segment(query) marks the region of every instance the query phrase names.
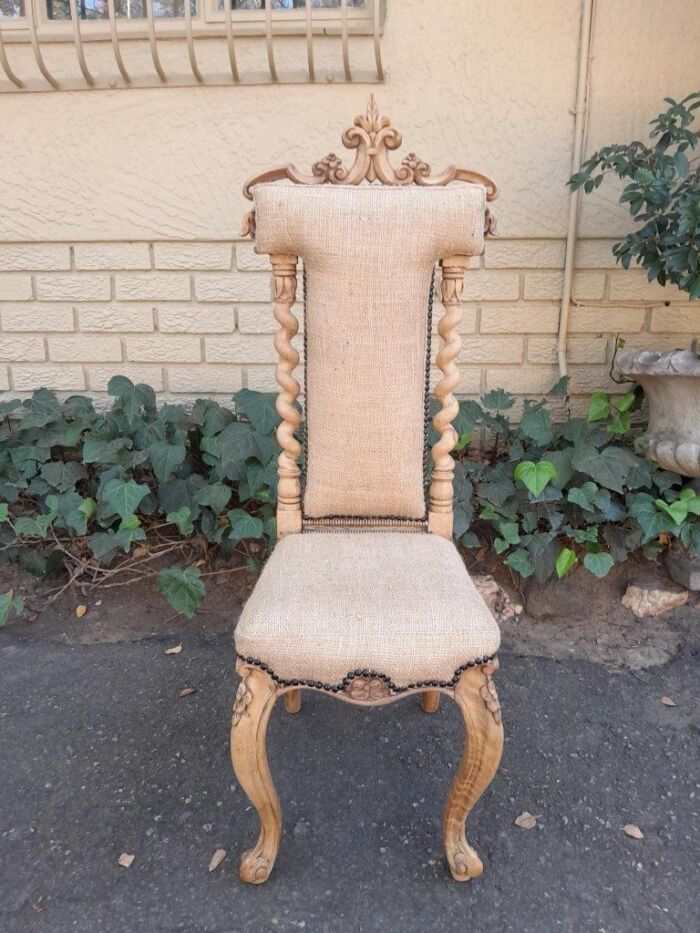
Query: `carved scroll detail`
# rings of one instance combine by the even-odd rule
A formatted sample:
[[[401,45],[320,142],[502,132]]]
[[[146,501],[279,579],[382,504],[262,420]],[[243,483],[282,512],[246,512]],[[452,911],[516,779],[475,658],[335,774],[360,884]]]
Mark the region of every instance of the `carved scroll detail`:
[[[442,271],[441,297],[445,312],[438,325],[438,332],[443,344],[436,357],[436,362],[443,375],[435,388],[435,395],[441,406],[433,418],[433,424],[440,436],[431,451],[434,464],[429,493],[429,530],[451,540],[453,520],[453,480],[455,464],[451,452],[458,440],[457,434],[451,423],[459,412],[459,404],[453,393],[459,382],[459,371],[455,363],[463,344],[456,329],[463,315],[461,304],[464,272],[469,262],[468,257],[451,257],[441,261]]]
[[[496,658],[492,662],[482,665],[481,670],[485,677],[485,682],[480,689],[480,695],[484,701],[486,707],[491,714],[496,724],[500,726],[502,722],[501,713],[501,709],[496,688],[492,676],[498,669],[499,663]]]
[[[314,163],[310,175],[302,172],[291,163],[259,174],[248,180],[243,189],[244,196],[252,201],[252,189],[255,184],[285,179],[304,185],[336,184],[345,185],[357,185],[364,181],[393,185],[443,186],[455,181],[466,181],[485,186],[487,200],[494,200],[498,193],[495,183],[480,173],[451,166],[433,176],[430,166],[412,153],[406,156],[399,167],[394,168],[389,161],[389,152],[398,149],[402,142],[401,132],[391,125],[389,118],[380,115],[374,96],[370,95],[365,114],[356,116],[352,126],[346,129],[342,136],[343,145],[348,149],[356,151],[353,165],[349,168],[344,167],[340,158],[333,153]]]
[[[281,389],[276,402],[276,409],[282,420],[277,429],[277,439],[282,449],[278,459],[279,486],[278,491],[277,528],[278,539],[289,533],[301,532],[301,471],[298,463],[301,453],[301,445],[294,435],[301,422],[300,413],[294,403],[300,392],[300,384],[292,374],[299,361],[299,355],[291,342],[300,325],[290,309],[295,300],[297,280],[296,276],[297,256],[286,254],[272,254],[271,259],[273,271],[274,304],[273,312],[279,328],[273,342],[280,358],[276,370],[276,379]]]
[[[252,699],[252,695],[246,681],[245,675],[239,685],[234,701],[232,719],[232,727],[237,726],[243,716],[246,712]]]
[[[357,676],[346,685],[344,689],[346,694],[354,700],[359,700],[370,701],[379,699],[390,696],[391,691],[389,686],[382,678]]]

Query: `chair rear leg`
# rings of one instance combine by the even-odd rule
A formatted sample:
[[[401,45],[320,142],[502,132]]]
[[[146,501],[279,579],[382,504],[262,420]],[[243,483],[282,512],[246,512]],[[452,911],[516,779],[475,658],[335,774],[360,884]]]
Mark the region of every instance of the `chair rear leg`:
[[[463,714],[466,743],[462,759],[447,798],[443,822],[444,845],[450,869],[455,880],[464,881],[480,876],[483,871],[483,865],[476,852],[468,843],[466,837],[466,820],[473,807],[491,782],[498,768],[503,746],[503,729],[497,695],[490,675],[498,668],[498,662],[494,661],[479,667],[471,668],[463,673],[454,689],[454,698]]]
[[[284,704],[286,712],[290,714],[296,714],[300,712],[302,704],[301,689],[293,689],[283,695]]]
[[[428,690],[421,693],[421,708],[423,712],[431,714],[436,712],[438,710],[440,701],[440,692],[435,690]]]
[[[269,675],[256,667],[238,662],[237,670],[242,679],[234,703],[231,731],[231,753],[233,766],[237,779],[258,812],[261,823],[259,838],[255,846],[243,854],[239,867],[239,877],[244,881],[259,885],[268,879],[274,865],[281,835],[281,808],[269,768],[266,751],[266,728],[276,697],[276,687]]]

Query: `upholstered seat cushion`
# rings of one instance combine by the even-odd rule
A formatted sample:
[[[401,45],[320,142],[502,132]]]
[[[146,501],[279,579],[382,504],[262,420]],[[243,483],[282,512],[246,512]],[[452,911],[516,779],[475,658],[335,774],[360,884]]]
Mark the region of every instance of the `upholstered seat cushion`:
[[[496,653],[501,637],[496,623],[476,589],[454,544],[438,536],[422,532],[339,532],[288,535],[276,546],[241,616],[234,636],[238,656],[264,663],[271,672],[284,681],[297,679],[338,686],[350,672],[365,669],[385,676],[396,686],[435,681],[445,684],[453,682],[459,669]]]

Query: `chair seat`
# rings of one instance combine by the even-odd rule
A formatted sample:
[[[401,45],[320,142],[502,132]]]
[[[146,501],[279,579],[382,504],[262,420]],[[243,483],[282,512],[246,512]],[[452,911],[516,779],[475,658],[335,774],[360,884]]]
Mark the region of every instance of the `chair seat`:
[[[354,675],[379,675],[394,691],[414,686],[451,686],[465,668],[495,655],[500,643],[499,628],[472,581],[454,544],[436,535],[425,533],[381,532],[311,533],[288,535],[277,544],[241,616],[234,637],[239,657],[262,666],[281,682],[302,681],[328,689],[342,689]]]

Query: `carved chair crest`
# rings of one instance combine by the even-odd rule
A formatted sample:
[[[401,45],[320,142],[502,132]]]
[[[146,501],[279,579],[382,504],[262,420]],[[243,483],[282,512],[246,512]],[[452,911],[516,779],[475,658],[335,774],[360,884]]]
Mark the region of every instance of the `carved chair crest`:
[[[411,152],[404,157],[399,167],[394,168],[389,159],[389,152],[398,149],[402,143],[402,136],[398,129],[392,126],[388,117],[380,115],[374,96],[370,94],[365,114],[356,116],[352,125],[342,133],[342,143],[348,150],[356,150],[354,164],[348,169],[333,151],[313,164],[310,175],[303,172],[290,163],[255,175],[244,184],[243,193],[248,200],[253,200],[252,188],[257,184],[285,179],[301,185],[357,185],[363,182],[378,182],[385,185],[400,186],[414,184],[424,186],[443,186],[455,181],[464,181],[479,184],[485,188],[487,201],[494,201],[498,196],[498,189],[494,182],[482,173],[450,166],[433,176],[430,165]],[[243,236],[255,235],[255,211],[250,211],[244,219]],[[495,233],[495,222],[491,212],[486,210],[486,233]]]

